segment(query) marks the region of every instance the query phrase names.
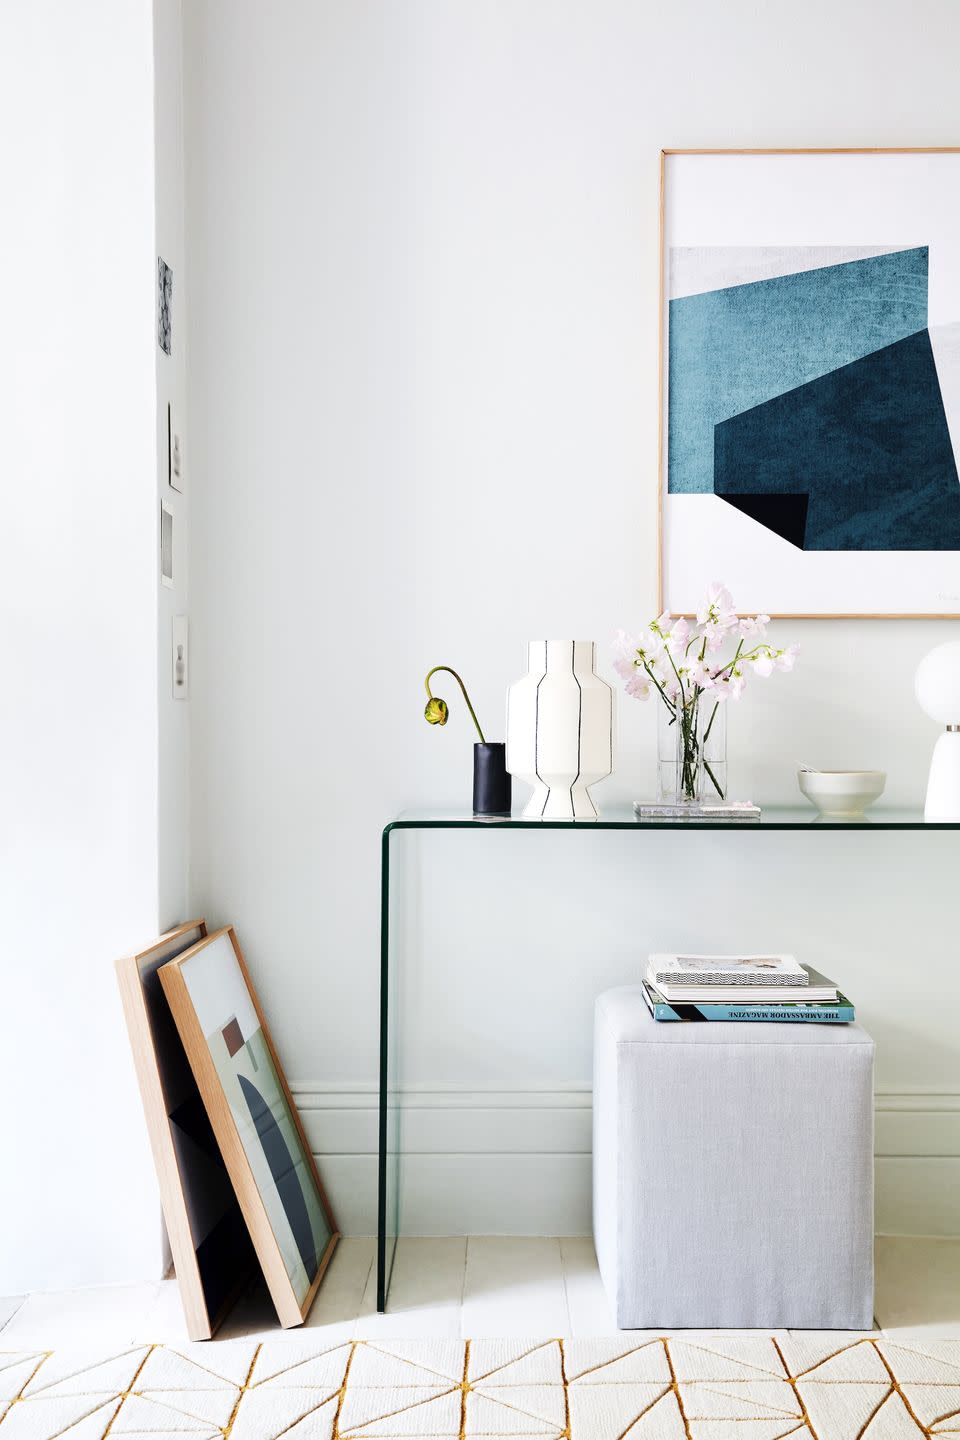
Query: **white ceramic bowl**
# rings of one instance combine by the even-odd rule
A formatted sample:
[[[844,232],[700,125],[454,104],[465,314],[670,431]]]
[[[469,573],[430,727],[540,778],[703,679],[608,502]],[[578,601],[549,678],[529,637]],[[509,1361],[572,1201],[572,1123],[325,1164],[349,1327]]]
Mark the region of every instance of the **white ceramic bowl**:
[[[854,771],[815,771],[799,770],[798,775],[799,789],[825,817],[852,819],[860,816],[884,792],[886,772],[876,770]]]

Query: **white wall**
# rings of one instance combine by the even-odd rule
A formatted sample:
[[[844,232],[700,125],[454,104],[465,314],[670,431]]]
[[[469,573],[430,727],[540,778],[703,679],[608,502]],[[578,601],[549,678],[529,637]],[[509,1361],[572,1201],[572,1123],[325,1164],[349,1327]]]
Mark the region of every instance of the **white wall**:
[[[188,919],[190,703],[173,699],[172,660],[172,628],[174,616],[189,616],[189,507],[190,451],[187,409],[186,319],[189,300],[184,248],[184,168],[182,111],[183,33],[181,0],[154,0],[154,72],[156,251],[173,269],[173,324],[170,356],[156,346],[156,498],[172,511],[174,527],[174,585],[158,587],[157,638],[159,909],[161,931]],[[167,406],[171,406],[172,432],[181,438],[181,490],[169,484]]]
[[[157,932],[157,789],[154,237],[151,5],[145,0],[34,0],[5,8],[0,30],[0,192],[4,198],[0,243],[3,276],[4,554],[0,575],[5,694],[0,709],[0,911],[3,921],[0,1069],[3,1097],[3,1183],[0,1187],[0,1293],[156,1275],[161,1247],[156,1193],[111,962]]]
[[[660,146],[929,145],[957,140],[960,108],[954,73],[960,18],[951,0],[892,3],[755,4],[425,0],[398,7],[381,0],[195,0],[184,17],[194,554],[192,846],[194,907],[237,925],[348,1230],[371,1226],[377,1009],[379,827],[402,807],[469,804],[471,734],[458,705],[443,733],[422,723],[422,674],[441,661],[462,667],[489,731],[500,734],[504,687],[523,670],[525,640],[545,633],[597,637],[648,618],[656,604],[657,157]],[[634,975],[651,944],[773,944],[827,957],[879,1041],[881,1228],[960,1231],[960,1071],[954,1021],[960,991],[950,907],[959,841],[935,833],[910,837],[572,837],[452,836],[423,843],[411,864],[408,924],[423,1009],[434,1023],[406,1072],[426,1093],[411,1219],[426,1228],[574,1228],[586,1224],[584,1126],[589,999],[600,984]],[[795,799],[795,762],[885,766],[891,803],[919,804],[933,732],[911,698],[915,661],[956,624],[820,622],[782,627],[804,650],[798,673],[758,688],[730,718],[733,787],[766,803]],[[597,798],[627,802],[653,784],[654,709],[623,704],[619,767]],[[538,1030],[532,1069],[520,1041],[497,1038],[503,1014],[521,1014]],[[563,921],[541,931],[542,905],[558,895]],[[460,993],[454,1029],[435,1023]],[[501,1152],[463,1164],[465,1149]]]

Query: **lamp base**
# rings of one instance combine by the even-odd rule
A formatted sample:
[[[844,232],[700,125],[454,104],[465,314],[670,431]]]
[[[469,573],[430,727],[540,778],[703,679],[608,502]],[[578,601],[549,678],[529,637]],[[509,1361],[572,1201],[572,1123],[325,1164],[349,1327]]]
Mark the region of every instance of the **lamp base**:
[[[960,732],[952,729],[940,735],[935,745],[930,768],[923,819],[928,822],[960,822]]]

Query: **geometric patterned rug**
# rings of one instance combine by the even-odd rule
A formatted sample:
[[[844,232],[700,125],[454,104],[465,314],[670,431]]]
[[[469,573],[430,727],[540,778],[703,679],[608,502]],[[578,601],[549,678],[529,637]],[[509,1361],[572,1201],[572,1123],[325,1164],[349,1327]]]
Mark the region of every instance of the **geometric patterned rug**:
[[[700,1335],[527,1341],[501,1339],[362,1341],[329,1346],[303,1332],[273,1342],[224,1341],[190,1346],[138,1346],[112,1354],[72,1351],[0,1353],[0,1440],[123,1440],[355,1440],[453,1440],[539,1437],[543,1440],[881,1440],[916,1440],[917,1435],[960,1437],[960,1341],[894,1341],[883,1338]]]

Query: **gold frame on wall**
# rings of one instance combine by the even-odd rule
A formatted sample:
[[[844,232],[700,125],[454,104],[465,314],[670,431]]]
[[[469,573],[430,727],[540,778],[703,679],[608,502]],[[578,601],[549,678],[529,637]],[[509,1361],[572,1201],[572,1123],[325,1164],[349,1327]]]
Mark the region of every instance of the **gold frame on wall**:
[[[666,160],[671,156],[697,156],[908,155],[960,154],[960,146],[931,146],[927,147],[886,147],[728,148],[724,147],[664,148],[660,149],[659,204],[658,350],[657,543],[657,582],[658,614],[665,608],[664,577],[664,449],[666,442],[664,431],[664,303],[666,294],[665,237]],[[940,612],[778,612],[772,619],[906,619],[911,620],[960,619],[960,611]]]

